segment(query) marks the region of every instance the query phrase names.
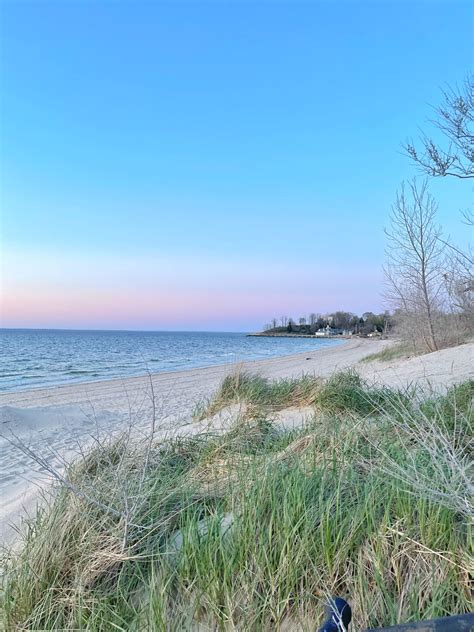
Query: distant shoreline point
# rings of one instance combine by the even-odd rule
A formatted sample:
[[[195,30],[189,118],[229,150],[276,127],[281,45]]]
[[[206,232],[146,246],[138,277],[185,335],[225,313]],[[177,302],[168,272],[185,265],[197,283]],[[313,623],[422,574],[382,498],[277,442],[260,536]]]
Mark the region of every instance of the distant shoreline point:
[[[338,334],[330,335],[303,334],[297,333],[279,333],[255,332],[253,333],[248,333],[246,337],[270,337],[309,338],[318,340],[335,339],[345,339],[350,340],[359,336]]]

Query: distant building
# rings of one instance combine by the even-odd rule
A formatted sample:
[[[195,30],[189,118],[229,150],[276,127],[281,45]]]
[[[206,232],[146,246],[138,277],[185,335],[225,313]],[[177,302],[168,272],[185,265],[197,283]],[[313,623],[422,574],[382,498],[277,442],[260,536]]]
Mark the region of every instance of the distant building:
[[[328,324],[325,328],[321,328],[316,331],[315,334],[316,337],[330,337],[344,334],[344,331],[341,329],[332,327]]]

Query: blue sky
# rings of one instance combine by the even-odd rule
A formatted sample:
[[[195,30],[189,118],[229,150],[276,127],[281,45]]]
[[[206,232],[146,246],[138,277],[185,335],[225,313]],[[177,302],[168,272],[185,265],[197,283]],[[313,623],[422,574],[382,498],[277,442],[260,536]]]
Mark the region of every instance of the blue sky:
[[[67,2],[2,3],[2,18],[2,283],[5,295],[3,326],[237,330],[256,329],[273,316],[346,309],[359,312],[382,309],[383,230],[399,182],[418,173],[401,151],[401,142],[425,128],[444,86],[461,83],[472,62],[472,9],[465,2],[210,2],[206,3]],[[446,231],[463,244],[467,238],[457,210],[471,205],[472,184],[444,179],[432,181],[431,190],[440,203],[439,220]]]

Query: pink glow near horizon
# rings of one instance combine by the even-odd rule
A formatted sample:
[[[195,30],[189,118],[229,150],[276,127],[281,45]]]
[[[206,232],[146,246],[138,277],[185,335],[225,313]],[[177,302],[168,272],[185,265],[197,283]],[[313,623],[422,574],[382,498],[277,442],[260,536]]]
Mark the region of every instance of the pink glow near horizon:
[[[71,290],[64,292],[53,290],[37,290],[27,291],[23,290],[4,297],[2,304],[2,327],[15,327],[154,328],[184,328],[215,327],[217,323],[235,328],[240,323],[245,327],[258,328],[273,317],[287,314],[296,318],[311,311],[327,311],[338,308],[338,295],[327,292],[325,296],[320,295],[318,302],[321,308],[314,308],[311,299],[304,293],[293,293],[289,299],[283,294],[270,292],[266,294],[255,291],[215,291],[209,292],[193,291],[183,292],[135,290],[126,291],[82,290]],[[359,305],[361,301],[360,293],[356,290],[345,294],[348,305]]]
[[[349,275],[344,265],[332,267],[330,273],[315,273],[312,265],[279,266],[260,261],[237,262],[179,256],[156,258],[95,254],[74,256],[69,253],[51,253],[47,256],[29,252],[8,252],[3,262],[1,325],[5,327],[199,329],[257,329],[274,317],[285,315],[297,318],[310,312],[324,312],[342,309],[358,312],[380,309],[380,272],[358,267],[357,273]]]

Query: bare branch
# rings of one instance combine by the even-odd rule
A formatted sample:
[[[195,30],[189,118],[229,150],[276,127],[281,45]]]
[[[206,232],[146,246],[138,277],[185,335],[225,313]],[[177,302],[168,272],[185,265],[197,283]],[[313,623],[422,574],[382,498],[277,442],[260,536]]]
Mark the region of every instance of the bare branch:
[[[443,148],[429,136],[422,134],[420,138],[421,148],[417,148],[413,141],[407,141],[403,146],[407,154],[423,173],[435,177],[444,177],[448,176],[463,179],[474,178],[474,133],[472,129],[472,125],[474,118],[474,76],[470,73],[466,78],[462,89],[456,89],[449,88],[443,92],[443,104],[435,109],[436,118],[430,121],[443,135],[447,141],[447,145]]]

